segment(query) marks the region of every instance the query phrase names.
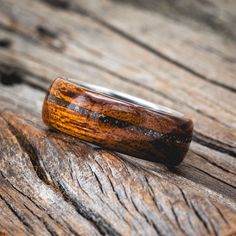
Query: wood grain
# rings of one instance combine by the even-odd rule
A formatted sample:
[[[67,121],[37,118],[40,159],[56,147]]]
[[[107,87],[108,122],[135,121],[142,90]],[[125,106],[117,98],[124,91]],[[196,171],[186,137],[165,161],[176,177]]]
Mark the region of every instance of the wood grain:
[[[146,234],[153,235],[177,235],[189,234],[211,235],[216,232],[223,235],[229,235],[235,231],[236,207],[235,202],[220,194],[191,181],[181,176],[181,172],[185,170],[186,163],[177,168],[181,171],[177,175],[163,166],[145,161],[119,155],[100,149],[95,148],[74,138],[47,129],[40,119],[40,111],[45,94],[27,85],[22,84],[12,87],[1,87],[1,111],[0,128],[1,154],[1,185],[0,189],[1,205],[5,209],[0,221],[1,232],[5,232],[10,235],[22,234],[27,235],[36,234],[41,231],[41,235],[60,234],[98,235],[102,234],[117,235],[142,235]],[[32,94],[36,99],[32,104]],[[223,189],[227,189],[226,184]]]
[[[147,50],[151,53],[178,67],[183,69],[194,75],[200,80],[205,80],[218,86],[226,88],[234,92],[236,87],[234,82],[235,68],[235,57],[236,49],[235,42],[236,38],[235,27],[235,14],[236,6],[235,1],[231,0],[224,4],[219,0],[209,0],[200,2],[181,0],[177,2],[173,1],[137,0],[132,0],[124,1],[120,0],[108,1],[100,1],[96,4],[93,4],[93,0],[71,0],[67,2],[67,11],[79,13],[93,19],[104,27],[108,28],[137,45]],[[54,6],[60,8],[60,5],[55,2]]]
[[[230,1],[225,2],[208,0],[195,2],[182,0],[172,4],[172,1],[138,1],[140,5],[134,5],[132,0],[125,4],[120,1],[84,1],[80,0],[30,1],[0,0],[0,195],[0,235],[114,235],[234,235],[236,216],[236,157],[235,72],[235,61],[234,2]],[[49,129],[42,123],[41,116],[42,103],[49,85],[58,76],[73,78],[77,81],[99,85],[124,92],[180,111],[193,119],[195,126],[193,138],[188,155],[178,167],[168,169],[162,165],[96,148],[75,138],[70,137]],[[187,6],[194,6],[194,15],[191,11]]]

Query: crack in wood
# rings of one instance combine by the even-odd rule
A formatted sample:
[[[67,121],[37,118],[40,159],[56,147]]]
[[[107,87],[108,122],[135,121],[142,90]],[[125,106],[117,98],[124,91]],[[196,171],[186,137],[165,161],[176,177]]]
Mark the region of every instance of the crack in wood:
[[[35,217],[41,222],[42,222],[45,227],[46,231],[47,230],[49,234],[53,236],[57,236],[58,235],[54,229],[53,230],[51,226],[50,228],[50,225],[45,221],[43,217],[40,217],[32,210],[25,204],[23,204],[26,209]]]
[[[116,197],[116,198],[120,204],[130,215],[134,216],[133,214],[125,204],[124,202],[123,204],[122,198],[121,198],[116,190],[115,186],[114,186],[112,181],[110,177],[111,176],[107,176],[107,178],[114,193]],[[127,198],[127,195],[126,196]]]
[[[220,182],[221,182],[226,185],[227,185],[233,189],[231,190],[236,190],[235,186],[230,184],[227,182],[223,180],[219,177],[217,177],[211,174],[206,171],[205,171],[202,169],[192,165],[190,165],[192,169],[193,168],[201,172],[202,172],[208,176],[210,176],[210,177],[215,179],[219,181]]]
[[[174,216],[175,220],[176,221],[179,228],[186,236],[187,234],[183,228],[182,227],[177,214],[175,211],[174,206],[171,206],[171,210]]]
[[[86,219],[93,223],[94,225],[102,235],[106,235],[117,236],[121,235],[100,215],[100,214],[93,211],[87,207],[82,204],[79,200],[80,199],[75,199],[71,196],[66,193],[68,192],[66,186],[63,186],[63,184],[59,182],[57,182],[59,189],[65,200],[67,202],[73,205],[79,214],[83,216]]]
[[[29,223],[24,215],[13,206],[5,199],[4,199],[2,195],[0,193],[0,198],[4,203],[5,201],[5,203],[12,212],[24,226],[24,227],[29,233],[33,233],[34,232],[33,228],[30,223]]]
[[[192,202],[190,203],[195,214],[203,225],[206,230],[210,235],[211,233],[211,232],[207,222],[204,218],[205,217],[202,217],[200,213],[199,213],[197,209]]]
[[[18,130],[5,119],[6,123],[7,122],[9,129],[16,138],[23,151],[27,153],[29,157],[36,174],[45,184],[50,185],[51,185],[52,182],[53,181],[48,179],[48,176],[46,172],[44,167],[43,167],[39,157],[38,157],[37,153],[34,148],[27,139],[22,133],[18,132]]]
[[[199,152],[193,151],[192,152],[194,153],[199,157],[203,159],[209,163],[224,171],[228,173],[230,173],[234,175],[236,175],[236,173],[230,170],[225,168],[221,165],[220,165],[215,162],[209,160],[209,158],[208,158],[203,155],[198,153]]]
[[[202,134],[201,134],[195,130],[194,131],[194,132],[192,140],[202,145],[210,148],[220,152],[223,153],[227,154],[233,157],[236,157],[236,148],[234,147],[232,147],[224,143],[220,143],[220,141],[216,140],[211,137],[207,137]]]
[[[211,203],[217,210],[219,214],[226,224],[229,225],[229,223],[225,216],[224,215],[221,211],[219,207],[211,201]]]

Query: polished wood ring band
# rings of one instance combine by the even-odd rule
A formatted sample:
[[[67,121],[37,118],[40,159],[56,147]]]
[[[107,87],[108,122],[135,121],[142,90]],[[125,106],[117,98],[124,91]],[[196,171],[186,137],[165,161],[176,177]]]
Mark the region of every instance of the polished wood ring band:
[[[125,97],[115,93],[106,94],[86,85],[80,85],[58,77],[52,84],[49,89],[43,105],[43,120],[47,125],[70,135],[103,147],[119,152],[144,159],[162,163],[169,165],[177,165],[182,161],[188,150],[191,141],[193,129],[193,124],[191,120],[176,112],[159,106],[153,107],[139,104],[130,98],[129,94]]]

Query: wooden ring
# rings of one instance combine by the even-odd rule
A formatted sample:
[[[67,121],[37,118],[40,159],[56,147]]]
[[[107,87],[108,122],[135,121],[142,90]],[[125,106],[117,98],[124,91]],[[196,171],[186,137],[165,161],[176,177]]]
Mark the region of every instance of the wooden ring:
[[[163,163],[167,165],[177,165],[182,161],[188,150],[192,138],[193,124],[191,120],[186,118],[181,114],[168,108],[156,105],[134,97],[116,92],[96,86],[78,84],[58,77],[51,85],[46,96],[43,107],[43,120],[47,125],[65,133],[89,142],[122,153],[152,161]]]

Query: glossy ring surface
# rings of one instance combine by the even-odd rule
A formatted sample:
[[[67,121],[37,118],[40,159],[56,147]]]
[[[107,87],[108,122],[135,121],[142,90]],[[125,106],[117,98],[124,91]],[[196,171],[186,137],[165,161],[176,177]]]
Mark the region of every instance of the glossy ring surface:
[[[168,108],[150,103],[144,100],[97,86],[91,85],[74,83],[58,77],[51,85],[46,96],[43,107],[42,117],[45,124],[65,133],[97,145],[122,153],[152,161],[163,163],[171,166],[179,164],[183,159],[187,152],[192,138],[193,126],[192,121],[180,113]]]

